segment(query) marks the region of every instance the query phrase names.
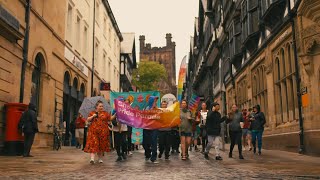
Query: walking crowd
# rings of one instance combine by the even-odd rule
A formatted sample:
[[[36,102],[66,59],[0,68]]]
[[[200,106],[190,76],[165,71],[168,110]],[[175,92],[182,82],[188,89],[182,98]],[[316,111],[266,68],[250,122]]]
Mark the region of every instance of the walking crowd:
[[[182,99],[180,114],[181,123],[179,127],[153,130],[143,129],[143,147],[145,151],[145,161],[149,161],[153,163],[158,163],[157,158],[163,158],[168,161],[171,154],[181,154],[181,159],[185,160],[189,159],[189,152],[193,147],[195,151],[203,153],[205,159],[209,159],[209,154],[212,147],[215,149],[215,160],[222,160],[220,153],[222,139],[221,134],[222,124],[227,123],[229,128],[228,133],[231,141],[230,146],[229,158],[233,158],[233,150],[235,145],[238,145],[239,159],[244,159],[242,152],[247,147],[249,151],[261,155],[262,141],[262,135],[264,130],[265,118],[264,114],[260,109],[259,104],[248,110],[243,108],[242,112],[233,104],[231,112],[227,115],[222,117],[219,111],[221,106],[215,102],[208,109],[205,101],[201,105],[201,109],[194,114],[188,109],[188,102]],[[110,114],[104,111],[102,102],[98,101],[96,105],[96,110],[91,113],[86,121],[90,124],[88,132],[88,136],[84,151],[91,154],[90,163],[95,164],[95,155],[97,155],[99,164],[103,162],[101,158],[104,152],[111,152],[111,144],[112,138],[109,138],[113,131],[114,142],[112,142],[117,153],[117,162],[126,160],[128,155],[131,156],[133,151],[139,147],[131,143],[131,127],[121,123],[117,119],[116,111],[115,110]],[[157,105],[158,97],[151,96],[146,110],[158,108]],[[162,100],[160,108],[167,108],[167,102]],[[130,105],[130,99],[121,100]],[[84,119],[79,120],[82,124]]]
[[[239,154],[239,159],[244,159],[242,152],[246,148],[256,154],[261,155],[262,141],[262,137],[266,120],[263,112],[261,112],[259,104],[248,110],[243,108],[242,113],[235,104],[233,105],[231,111],[228,115],[222,117],[219,111],[221,106],[215,102],[208,108],[205,102],[201,103],[200,110],[193,114],[188,108],[188,102],[183,99],[181,103],[180,116],[181,123],[179,127],[151,130],[143,129],[143,147],[145,151],[145,160],[154,163],[158,163],[157,158],[163,158],[168,161],[171,154],[181,154],[181,159],[185,160],[189,159],[189,152],[193,147],[195,151],[203,153],[205,159],[209,159],[209,154],[212,147],[214,147],[216,160],[222,160],[220,153],[222,138],[221,134],[222,124],[228,124],[228,133],[231,141],[230,146],[229,158],[233,158],[233,150],[235,145],[237,145]],[[95,106],[95,110],[89,113],[87,120],[80,113],[75,122],[77,142],[77,148],[81,148],[82,143],[84,152],[90,153],[90,163],[93,164],[96,162],[103,163],[102,158],[105,152],[111,152],[111,143],[115,149],[118,156],[116,160],[118,162],[126,160],[128,155],[131,156],[133,151],[138,148],[138,144],[133,144],[131,138],[132,132],[132,128],[118,121],[115,109],[111,113],[104,111],[104,106],[102,101],[98,101]],[[37,131],[37,127],[34,115],[36,110],[32,104],[23,116],[22,121],[19,126],[25,134],[25,146],[24,157],[31,156],[30,151],[33,141],[34,135]],[[158,109],[157,105],[158,97],[152,96],[148,100],[148,105],[144,110]],[[88,136],[83,143],[84,128],[88,124]],[[162,100],[160,108],[167,109],[167,102]],[[130,99],[120,99],[129,105],[131,105]],[[97,155],[98,161],[95,160]]]

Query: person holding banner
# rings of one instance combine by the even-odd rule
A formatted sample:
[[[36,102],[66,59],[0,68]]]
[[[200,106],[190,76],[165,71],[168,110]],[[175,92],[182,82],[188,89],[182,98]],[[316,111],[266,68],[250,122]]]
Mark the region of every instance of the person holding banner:
[[[98,101],[95,106],[96,109],[89,114],[87,119],[91,124],[89,128],[88,136],[86,146],[83,152],[90,153],[91,156],[90,163],[93,164],[95,163],[95,154],[97,154],[99,159],[98,161],[99,163],[103,163],[102,159],[101,159],[104,152],[110,152],[110,148],[109,131],[108,124],[111,120],[115,119],[115,116],[111,116],[108,112],[104,111],[104,106],[102,101]]]
[[[188,104],[186,100],[182,100],[181,104],[180,119],[181,117],[180,135],[182,155],[182,160],[186,160],[189,157],[188,152],[189,147],[191,143],[192,130],[192,126],[194,119],[191,112],[188,108],[187,106]]]
[[[165,154],[165,159],[168,160],[169,160],[171,144],[172,139],[171,132],[171,128],[161,128],[163,129],[159,129],[159,156],[157,157],[161,158],[163,154],[164,152]],[[161,104],[161,108],[167,108],[167,103],[166,101],[162,101]]]
[[[147,161],[151,160],[152,163],[159,163],[156,161],[157,157],[157,146],[158,134],[158,130],[152,130],[144,129],[143,132],[143,146],[145,150],[145,160]],[[158,97],[154,96],[150,96],[148,102],[148,106],[146,109],[146,110],[155,109],[157,108],[157,103]]]
[[[115,120],[112,120],[112,130],[114,133],[114,138],[115,146],[118,157],[116,161],[116,162],[120,162],[120,161],[128,159],[127,158],[126,154],[127,152],[127,137],[126,135],[128,130],[127,125],[120,123],[117,119],[113,119]],[[116,112],[115,109],[114,111],[113,109],[113,116]]]

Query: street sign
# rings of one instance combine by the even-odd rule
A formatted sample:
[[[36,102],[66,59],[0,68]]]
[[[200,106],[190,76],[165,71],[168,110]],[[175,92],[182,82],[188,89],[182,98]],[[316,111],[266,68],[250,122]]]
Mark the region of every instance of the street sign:
[[[100,87],[100,91],[110,91],[111,88],[110,83],[107,83],[101,82]]]

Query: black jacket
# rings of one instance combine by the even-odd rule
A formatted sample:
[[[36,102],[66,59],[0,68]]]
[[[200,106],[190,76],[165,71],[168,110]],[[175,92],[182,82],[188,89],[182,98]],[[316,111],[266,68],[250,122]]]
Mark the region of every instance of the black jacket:
[[[257,108],[258,112],[254,114],[254,120],[251,121],[251,130],[264,130],[264,126],[266,122],[265,116],[263,112],[260,111],[260,106],[257,106]]]
[[[238,111],[236,112],[231,116],[233,117],[228,117],[232,119],[229,119],[229,130],[233,132],[241,132],[242,130],[240,124],[240,122],[244,122],[243,116],[241,112]]]
[[[36,109],[35,105],[31,104],[29,104],[28,110],[23,113],[21,119],[23,128],[23,132],[26,133],[36,133],[38,132],[38,128],[37,119]]]
[[[208,135],[217,136],[221,135],[220,134],[221,129],[221,125],[220,125],[223,121],[223,120],[220,113],[216,111],[209,111],[207,118],[206,123],[205,125],[206,129]]]

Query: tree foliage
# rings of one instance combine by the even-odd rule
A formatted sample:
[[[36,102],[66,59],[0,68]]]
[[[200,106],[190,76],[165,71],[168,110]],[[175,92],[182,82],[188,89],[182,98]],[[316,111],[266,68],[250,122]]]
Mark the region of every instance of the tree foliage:
[[[138,64],[138,68],[133,71],[133,79],[132,81],[133,85],[140,89],[140,91],[147,91],[158,90],[157,83],[161,81],[162,80],[167,80],[168,77],[167,74],[165,67],[157,62],[151,61],[142,61]]]

